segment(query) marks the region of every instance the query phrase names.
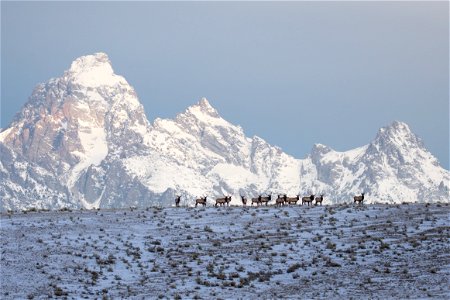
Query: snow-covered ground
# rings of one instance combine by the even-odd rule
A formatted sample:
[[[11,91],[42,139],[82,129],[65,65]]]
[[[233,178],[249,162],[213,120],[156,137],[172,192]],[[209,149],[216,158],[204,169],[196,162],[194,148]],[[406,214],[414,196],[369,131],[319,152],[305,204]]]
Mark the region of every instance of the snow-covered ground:
[[[54,296],[66,296],[70,298],[201,298],[205,299],[220,298],[374,298],[450,298],[450,205],[439,204],[368,205],[356,206],[348,204],[318,207],[294,206],[277,208],[272,206],[266,207],[149,208],[145,209],[38,212],[1,214],[1,251],[0,270],[2,299],[21,298],[46,298]]]

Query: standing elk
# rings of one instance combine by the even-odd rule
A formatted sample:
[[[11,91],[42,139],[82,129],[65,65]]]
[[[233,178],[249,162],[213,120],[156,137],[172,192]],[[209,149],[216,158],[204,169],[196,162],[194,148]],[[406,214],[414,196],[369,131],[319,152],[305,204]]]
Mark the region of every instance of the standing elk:
[[[267,207],[269,201],[271,201],[271,195],[265,197],[261,197],[260,195],[260,202],[262,206],[262,202],[263,204],[264,202]]]
[[[206,204],[207,200],[206,202],[207,197],[201,197],[197,199],[196,198],[195,206],[196,208],[198,204],[200,204],[204,206],[206,206]]]
[[[354,196],[354,203],[359,202],[357,203],[362,204],[364,199],[364,193],[362,193],[361,196]]]
[[[254,204],[255,202],[258,207],[261,203],[261,195],[260,195],[256,198],[252,198],[251,201],[251,206],[253,206],[253,202]]]
[[[223,198],[217,198],[216,201],[215,206],[220,205],[222,206],[226,204],[228,207],[231,200],[231,196],[226,196]]]
[[[246,206],[247,202],[247,199],[243,196],[241,194],[241,199],[243,206]]]
[[[300,200],[300,196],[298,195],[295,197],[287,197],[286,193],[284,196],[284,202],[290,205],[290,204],[294,203],[295,204]]]
[[[176,196],[175,201],[176,207],[179,207],[181,196]]]
[[[314,199],[314,195],[312,195],[308,196],[302,197],[302,206],[305,203],[307,203],[308,207],[310,204],[311,206]]]
[[[283,206],[284,204],[286,195],[278,195],[278,197],[277,197],[275,205],[278,206]]]
[[[319,202],[320,204],[321,205],[322,205],[323,199],[323,195],[320,195],[320,197],[315,197],[315,205],[317,206]]]

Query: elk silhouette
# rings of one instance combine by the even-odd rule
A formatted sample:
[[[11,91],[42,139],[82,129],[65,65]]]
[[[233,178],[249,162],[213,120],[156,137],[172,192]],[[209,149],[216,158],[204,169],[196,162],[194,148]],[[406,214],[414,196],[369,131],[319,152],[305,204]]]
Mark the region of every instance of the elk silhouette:
[[[322,205],[323,199],[323,195],[320,195],[320,197],[315,197],[315,202],[316,200],[315,205],[318,205],[319,202],[321,206]]]
[[[267,207],[269,201],[271,201],[271,195],[265,197],[261,197],[260,195],[259,200],[262,206],[262,202],[263,204],[264,202]]]
[[[298,195],[295,197],[287,197],[286,193],[284,196],[284,202],[290,205],[291,204],[296,204],[298,200],[299,202],[300,196]]]
[[[278,195],[278,197],[277,197],[275,205],[278,206],[283,206],[285,202],[285,199],[286,195]]]
[[[226,204],[228,207],[231,200],[231,196],[226,196],[223,198],[217,198],[216,201],[215,206],[220,205],[222,206]]]
[[[310,204],[311,206],[314,199],[314,195],[311,195],[309,196],[302,197],[302,206],[305,202],[309,207]]]
[[[251,200],[251,204],[253,207],[253,203],[256,203],[257,206],[261,204],[261,195],[260,195],[256,198],[252,198]]]
[[[201,197],[195,200],[195,206],[196,208],[198,204],[200,204],[204,206],[206,206],[207,200],[206,202],[207,198],[208,197]]]
[[[243,206],[246,206],[247,202],[247,199],[243,196],[241,194],[241,198]]]
[[[364,193],[362,193],[361,196],[354,196],[354,203],[358,202],[358,204],[362,204],[364,199]]]

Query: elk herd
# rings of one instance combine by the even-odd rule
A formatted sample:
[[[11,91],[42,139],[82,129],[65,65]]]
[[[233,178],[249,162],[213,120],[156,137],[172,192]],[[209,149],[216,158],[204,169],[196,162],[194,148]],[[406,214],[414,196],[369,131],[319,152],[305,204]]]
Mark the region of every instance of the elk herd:
[[[275,200],[275,206],[296,205],[299,200],[300,202],[300,194],[295,197],[288,197],[287,194],[278,195],[278,196]],[[301,205],[305,205],[309,206],[314,204],[313,202],[315,201],[315,205],[322,205],[324,195],[316,196],[312,194],[309,196],[305,196],[301,198]],[[272,200],[272,195],[266,196],[259,195],[258,197],[249,199],[252,207],[254,203],[257,206],[263,205],[268,206],[270,201]],[[229,206],[232,196],[226,196],[224,197],[215,199],[215,203],[214,206]],[[206,206],[207,202],[207,196],[201,197],[195,200],[195,208],[198,205]],[[354,196],[354,203],[362,204],[364,197],[364,193],[362,193],[361,196]],[[176,196],[175,201],[176,208],[180,206],[181,196]],[[246,206],[248,201],[246,197],[241,195],[242,206]]]

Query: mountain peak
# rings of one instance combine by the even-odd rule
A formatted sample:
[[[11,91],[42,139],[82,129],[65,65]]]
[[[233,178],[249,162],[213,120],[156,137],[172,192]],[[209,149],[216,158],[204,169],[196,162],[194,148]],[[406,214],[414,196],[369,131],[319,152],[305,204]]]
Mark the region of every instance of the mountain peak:
[[[113,86],[119,84],[128,84],[124,78],[115,74],[108,56],[106,53],[101,52],[90,55],[82,56],[74,60],[71,65],[69,70],[65,72],[65,75],[72,81],[77,84],[89,87],[108,86]]]
[[[383,127],[379,129],[376,140],[381,139],[385,140],[388,139],[394,141],[398,143],[411,142],[411,141],[418,142],[417,138],[410,128],[406,123],[398,121],[394,121],[393,123],[388,126]]]
[[[218,117],[218,113],[217,110],[213,107],[212,106],[207,99],[208,98],[202,97],[199,101],[195,106],[199,107],[199,108],[202,112],[207,113],[213,115],[217,115]]]
[[[200,99],[200,100],[197,104],[190,106],[186,111],[190,113],[197,116],[203,115],[207,115],[207,116],[216,118],[220,118],[220,116],[216,109],[212,107],[208,100],[204,97]]]
[[[311,153],[315,155],[322,155],[332,151],[334,150],[325,145],[319,143],[315,143],[312,148]]]
[[[86,71],[84,70],[89,69],[105,66],[103,65],[109,66],[110,70],[112,71],[111,63],[107,54],[102,52],[98,52],[91,55],[88,55],[79,57],[72,62],[69,71],[74,73]]]
[[[202,97],[198,103],[199,106],[206,108],[212,108],[212,107],[207,99],[208,98]]]
[[[405,153],[409,153],[413,151],[412,149],[425,149],[423,144],[421,140],[417,135],[412,132],[410,128],[406,123],[398,121],[394,121],[393,123],[387,126],[380,128],[375,138],[371,144],[373,146],[377,149],[384,149],[384,151],[392,151],[396,152],[401,151]]]
[[[411,130],[409,126],[405,123],[400,121],[394,120],[391,125],[386,127],[388,127],[397,130],[408,131],[406,132],[411,132]]]
[[[0,134],[0,212],[8,209],[80,207],[104,207],[117,208],[135,206],[172,205],[175,193],[183,196],[185,203],[192,205],[193,198],[199,196],[218,197],[231,194],[235,205],[239,200],[239,194],[248,196],[266,192],[308,193],[320,191],[325,194],[330,204],[351,200],[354,195],[366,190],[368,201],[443,201],[448,202],[449,171],[442,169],[424,147],[417,147],[420,141],[410,130],[408,125],[397,121],[379,131],[377,139],[368,145],[344,153],[316,143],[310,156],[302,160],[297,160],[259,137],[248,138],[241,128],[223,119],[206,98],[201,98],[173,120],[155,120],[155,126],[151,127],[135,92],[121,76],[115,75],[107,54],[97,53],[77,58],[64,75],[38,87],[11,126]]]

